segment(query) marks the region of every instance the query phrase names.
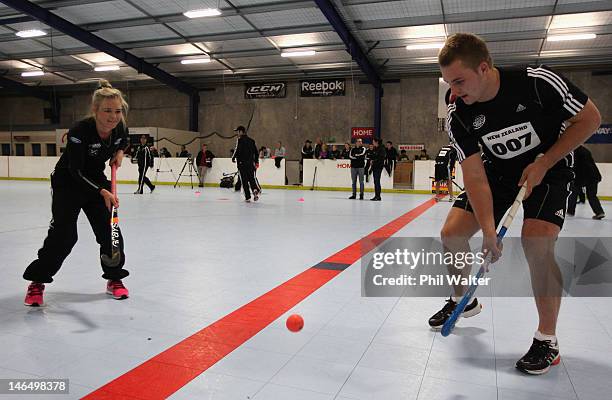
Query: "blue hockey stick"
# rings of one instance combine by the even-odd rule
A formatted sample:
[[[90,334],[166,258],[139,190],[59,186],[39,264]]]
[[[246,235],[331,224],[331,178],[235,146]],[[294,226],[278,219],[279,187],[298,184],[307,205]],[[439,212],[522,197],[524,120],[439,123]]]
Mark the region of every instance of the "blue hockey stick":
[[[476,276],[476,278],[462,298],[454,310],[449,318],[444,324],[441,330],[442,336],[446,337],[452,332],[458,319],[470,302],[474,294],[478,287],[478,280],[483,276],[491,261],[491,251],[486,256]],[[521,188],[497,235],[497,242],[500,244],[508,229],[512,222],[525,195],[526,189],[526,183]]]

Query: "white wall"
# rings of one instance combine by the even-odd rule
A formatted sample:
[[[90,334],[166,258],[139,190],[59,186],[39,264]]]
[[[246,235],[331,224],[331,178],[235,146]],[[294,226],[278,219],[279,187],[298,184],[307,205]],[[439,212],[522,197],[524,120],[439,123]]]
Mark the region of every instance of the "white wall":
[[[0,156],[0,177],[29,178],[48,178],[60,157],[32,157]],[[172,172],[161,172],[157,174],[158,182],[176,182],[187,158],[155,158],[154,167],[148,171],[147,175],[151,180],[155,179],[157,169],[164,171],[172,170]],[[273,159],[260,160],[260,167],[257,172],[258,181],[263,185],[285,185],[285,161],[281,161],[281,168],[276,168]],[[218,184],[223,173],[232,173],[237,171],[236,165],[228,158],[214,158],[213,167],[209,169],[205,179],[206,183]],[[130,159],[126,157],[117,172],[117,179],[124,181],[138,181],[138,165],[130,163]],[[179,182],[190,183],[189,168],[186,167]],[[106,166],[106,175],[110,178],[110,167]],[[197,185],[198,181],[197,176],[193,176],[193,180]]]
[[[315,185],[317,187],[350,188],[352,187],[351,175],[350,160],[327,160],[305,159],[303,167],[303,184],[308,187],[312,185],[315,168],[316,167],[317,171]],[[381,185],[382,189],[393,189],[393,180],[384,169],[381,178]],[[373,177],[370,177],[369,182],[364,183],[366,188],[374,188]]]

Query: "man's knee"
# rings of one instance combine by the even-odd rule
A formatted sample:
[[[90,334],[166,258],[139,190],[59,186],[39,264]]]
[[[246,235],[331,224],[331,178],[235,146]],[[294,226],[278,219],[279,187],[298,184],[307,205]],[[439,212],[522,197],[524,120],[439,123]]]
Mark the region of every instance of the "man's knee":
[[[554,249],[556,240],[560,231],[558,226],[549,222],[533,219],[526,219],[523,225],[521,236],[521,243],[527,259],[531,261],[543,261],[548,258],[554,257]]]

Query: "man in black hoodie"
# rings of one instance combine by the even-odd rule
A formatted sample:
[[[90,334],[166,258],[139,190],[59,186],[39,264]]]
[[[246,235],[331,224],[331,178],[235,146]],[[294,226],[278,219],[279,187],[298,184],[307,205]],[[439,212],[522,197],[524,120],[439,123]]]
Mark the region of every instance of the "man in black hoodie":
[[[134,194],[143,194],[143,188],[145,183],[149,188],[152,194],[153,190],[154,192],[155,187],[146,175],[148,168],[153,168],[154,159],[153,155],[147,143],[148,137],[147,135],[141,135],[140,140],[140,145],[137,149],[135,156],[137,160],[139,173],[138,188]]]
[[[349,156],[351,163],[352,192],[352,196],[349,197],[349,199],[356,199],[356,185],[357,177],[359,177],[360,185],[360,200],[363,200],[364,194],[364,174],[365,160],[366,148],[362,144],[362,140],[357,138],[355,145],[351,150]]]
[[[578,194],[578,190],[582,190],[582,187],[586,187],[586,196],[594,214],[593,219],[600,220],[604,218],[605,214],[597,195],[597,191],[598,183],[601,181],[602,177],[589,150],[583,146],[580,146],[574,150],[574,168],[576,176],[573,185],[572,192],[569,196],[567,210],[567,215],[574,215]]]
[[[253,191],[254,201],[259,200],[260,188],[255,179],[255,169],[259,166],[258,157],[258,150],[254,140],[247,136],[246,130],[244,126],[239,126],[233,130],[239,134],[235,150],[232,157],[232,162],[237,162],[237,164],[241,182],[244,190],[246,202],[250,202],[251,194],[251,190]]]
[[[386,156],[386,152],[385,148],[381,144],[381,140],[378,138],[373,138],[373,148],[370,153],[371,160],[371,166],[374,182],[375,192],[375,196],[369,200],[374,201],[381,201],[381,183],[380,183],[382,171],[384,167]]]

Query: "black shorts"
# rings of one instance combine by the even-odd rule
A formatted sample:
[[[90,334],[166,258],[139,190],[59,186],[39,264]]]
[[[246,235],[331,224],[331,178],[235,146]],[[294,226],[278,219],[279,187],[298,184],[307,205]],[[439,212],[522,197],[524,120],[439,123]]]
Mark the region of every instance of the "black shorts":
[[[441,181],[445,181],[449,179],[449,169],[447,164],[441,163],[436,163],[435,166],[435,174],[434,178],[436,182]]]
[[[552,223],[562,228],[564,222],[567,205],[567,200],[570,193],[570,183],[573,177],[571,170],[556,171],[547,172],[541,184],[535,187],[529,197],[523,202],[524,218],[536,219]],[[515,199],[519,189],[517,180],[506,180],[487,173],[489,185],[492,193],[495,224],[496,228]],[[471,212],[473,211],[465,192],[461,192],[452,206]]]

